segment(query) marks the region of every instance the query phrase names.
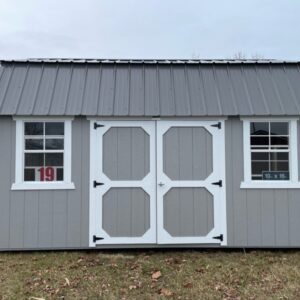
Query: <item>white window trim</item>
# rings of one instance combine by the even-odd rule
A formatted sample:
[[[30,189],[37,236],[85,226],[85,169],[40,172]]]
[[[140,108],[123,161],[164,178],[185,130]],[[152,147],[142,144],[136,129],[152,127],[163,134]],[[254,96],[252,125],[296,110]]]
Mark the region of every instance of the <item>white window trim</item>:
[[[72,123],[73,118],[39,118],[17,117],[13,119],[16,121],[16,148],[15,171],[15,181],[12,185],[11,190],[58,190],[75,189],[75,185],[71,180],[71,155]],[[48,122],[46,121],[55,122],[65,122],[64,149],[64,181],[60,182],[23,182],[24,164],[24,122]]]
[[[245,181],[241,182],[240,188],[255,189],[277,189],[296,188],[300,188],[299,176],[298,171],[298,147],[297,124],[298,118],[250,118],[245,118],[240,120],[244,121],[243,122],[243,139],[244,161],[244,180]],[[290,180],[286,181],[260,180],[251,180],[251,159],[250,136],[250,122],[289,122],[290,148],[290,156],[289,160],[290,172]]]

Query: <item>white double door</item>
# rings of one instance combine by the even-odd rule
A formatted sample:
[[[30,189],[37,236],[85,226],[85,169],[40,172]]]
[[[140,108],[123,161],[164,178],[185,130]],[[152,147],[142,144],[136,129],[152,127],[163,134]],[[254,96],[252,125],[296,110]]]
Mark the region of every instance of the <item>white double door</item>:
[[[90,135],[90,231],[90,246],[105,244],[218,244],[226,245],[225,163],[224,134],[224,121],[111,121],[91,120]]]

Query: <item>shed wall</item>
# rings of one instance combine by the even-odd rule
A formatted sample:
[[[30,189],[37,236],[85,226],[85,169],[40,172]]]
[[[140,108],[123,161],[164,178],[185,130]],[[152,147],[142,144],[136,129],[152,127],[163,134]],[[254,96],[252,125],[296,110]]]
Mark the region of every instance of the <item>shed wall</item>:
[[[226,121],[225,135],[226,139],[226,183],[228,242],[228,246],[249,247],[300,247],[300,189],[240,189],[240,184],[244,177],[243,170],[244,161],[243,156],[243,129],[242,122],[237,118],[233,118]]]
[[[89,187],[89,122],[82,118],[77,118],[73,121],[72,132],[72,179],[75,185],[76,189],[66,191],[62,190],[40,191],[11,191],[11,186],[14,181],[15,171],[15,123],[11,117],[0,117],[0,179],[0,249],[65,248],[71,247],[74,248],[87,247],[88,243]]]
[[[0,117],[0,124],[0,196],[0,250],[17,249],[39,249],[88,248],[89,184],[89,122],[84,118],[74,118],[72,130],[72,179],[76,187],[76,190],[60,191],[11,191],[11,185],[14,181],[15,171],[15,123],[11,117]],[[292,189],[240,189],[240,184],[243,179],[243,133],[242,122],[237,118],[229,118],[226,122],[226,175],[227,207],[228,247],[300,247],[300,190]]]

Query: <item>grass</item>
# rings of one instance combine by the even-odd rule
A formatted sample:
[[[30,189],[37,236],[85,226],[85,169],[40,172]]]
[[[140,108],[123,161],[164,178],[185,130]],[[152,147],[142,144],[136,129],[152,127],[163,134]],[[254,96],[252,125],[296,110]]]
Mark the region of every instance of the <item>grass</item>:
[[[232,252],[216,251],[143,251],[135,252],[129,251],[110,252],[106,251],[96,252],[47,252],[25,253],[0,253],[0,299],[131,299],[296,299],[300,299],[300,252],[294,251],[279,252],[257,251],[252,251],[245,254],[239,251]]]

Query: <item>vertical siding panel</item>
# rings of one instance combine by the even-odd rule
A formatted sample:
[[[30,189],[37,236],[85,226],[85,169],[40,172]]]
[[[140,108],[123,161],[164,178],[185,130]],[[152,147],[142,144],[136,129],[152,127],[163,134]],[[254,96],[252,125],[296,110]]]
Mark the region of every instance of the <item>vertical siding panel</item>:
[[[230,164],[230,168],[232,168],[232,173],[231,177],[233,181],[233,190],[232,194],[233,200],[234,222],[234,233],[235,245],[247,245],[247,206],[247,198],[246,191],[240,189],[240,185],[243,178],[243,167],[244,163],[243,156],[243,143],[242,122],[236,119],[232,121],[232,140],[231,140],[233,148],[232,149],[232,160]]]
[[[52,246],[53,234],[53,195],[54,191],[40,191],[39,194],[39,233],[38,237],[39,245],[40,248],[47,248]]]
[[[276,242],[276,246],[287,246],[289,242],[289,218],[288,203],[289,201],[288,196],[288,192],[285,190],[278,190],[274,192],[275,210],[275,222]]]
[[[15,138],[13,122],[11,118],[5,117],[0,120],[0,140],[6,142],[0,142],[0,162],[1,170],[0,191],[1,195],[0,200],[0,248],[4,249],[9,247],[9,231],[10,217],[9,213],[10,209],[10,188],[13,181],[13,168],[10,164],[14,161],[13,144],[14,144],[12,140]]]
[[[67,199],[68,199],[66,191],[54,191],[53,194],[53,198],[51,202],[53,202],[53,224],[52,229],[53,227],[52,240],[52,247],[66,247],[67,235]]]
[[[290,190],[288,191],[289,201],[289,243],[290,241],[289,246],[299,246],[300,244],[300,199],[298,194],[296,190]]]
[[[27,248],[34,248],[38,247],[38,212],[39,201],[38,192],[36,191],[26,191],[25,194],[25,206],[24,219],[25,217],[24,224],[24,247]]]
[[[80,247],[80,234],[81,220],[80,216],[81,206],[81,195],[80,191],[82,190],[81,181],[82,174],[81,167],[81,155],[83,150],[82,137],[82,122],[80,119],[76,118],[73,123],[72,138],[72,180],[75,185],[75,190],[68,191],[67,198],[67,246],[72,247]]]
[[[262,246],[271,246],[275,244],[275,219],[274,198],[274,191],[272,190],[263,190],[261,194],[261,219],[262,241]]]
[[[82,137],[81,139],[83,147],[83,150],[81,154],[81,195],[81,208],[80,212],[81,228],[81,234],[80,232],[81,240],[81,247],[88,247],[89,243],[89,199],[90,177],[90,146],[90,131],[89,122],[84,119],[81,119],[83,131]]]
[[[247,193],[247,211],[248,233],[248,245],[251,246],[256,246],[254,247],[261,245],[261,192],[258,190],[248,190]]]
[[[10,202],[10,220],[9,224],[10,228],[10,240],[9,247],[15,249],[19,249],[23,248],[23,243],[24,235],[23,237],[24,221],[24,192],[22,191],[14,191],[11,196]]]

